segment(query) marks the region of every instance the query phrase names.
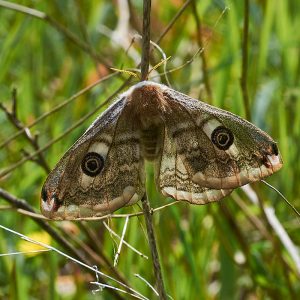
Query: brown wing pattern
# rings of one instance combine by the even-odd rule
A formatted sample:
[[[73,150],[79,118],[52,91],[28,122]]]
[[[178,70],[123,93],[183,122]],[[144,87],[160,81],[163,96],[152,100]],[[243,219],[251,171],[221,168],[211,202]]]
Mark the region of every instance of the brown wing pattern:
[[[139,132],[135,126],[135,122],[131,121],[132,115],[126,103],[126,99],[121,99],[108,109],[105,114],[98,118],[94,123],[76,143],[68,151],[50,174],[43,187],[41,206],[42,212],[49,217],[62,219],[69,218],[88,217],[102,215],[112,212],[121,207],[135,203],[144,195],[144,167],[140,152]],[[95,170],[100,163],[100,174],[92,174],[89,170]]]
[[[157,184],[164,196],[169,196],[177,200],[187,201],[194,204],[204,204],[218,200],[230,194],[231,190],[219,189],[221,190],[212,189],[201,186],[193,181],[192,178],[183,161],[182,156],[178,151],[177,146],[174,142],[171,133],[172,128],[165,128],[165,135],[161,158],[158,165],[157,176]]]
[[[164,94],[168,102],[172,102],[172,113],[166,117],[166,126],[170,132],[169,136],[170,140],[174,142],[178,153],[185,167],[193,182],[198,183],[200,186],[215,189],[232,189],[250,182],[256,181],[270,175],[281,167],[282,163],[278,149],[274,141],[265,133],[252,124],[235,115],[217,108],[210,106],[171,89],[165,89]]]

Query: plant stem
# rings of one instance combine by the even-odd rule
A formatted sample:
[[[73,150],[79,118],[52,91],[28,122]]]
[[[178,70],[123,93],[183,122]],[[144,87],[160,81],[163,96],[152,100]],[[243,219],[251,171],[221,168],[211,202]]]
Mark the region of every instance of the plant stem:
[[[143,210],[146,224],[148,240],[152,258],[154,274],[156,278],[156,283],[158,291],[159,298],[164,300],[167,299],[162,276],[157,247],[155,237],[152,219],[152,215],[150,211],[150,207],[147,195],[147,192],[142,200]],[[147,79],[149,67],[150,49],[150,26],[151,4],[151,0],[143,0],[143,26],[142,47],[141,70],[141,82]]]
[[[145,193],[145,195],[142,200],[143,211],[144,213],[147,231],[149,246],[150,247],[153,264],[154,273],[156,278],[156,283],[157,289],[159,296],[159,298],[164,300],[167,299],[163,281],[160,263],[159,258],[156,241],[154,231],[152,219],[152,214],[150,211],[150,207],[147,195]]]
[[[143,5],[143,27],[142,44],[142,48],[141,69],[141,81],[147,80],[149,67],[150,49],[150,25],[151,5],[151,0],[144,0]]]

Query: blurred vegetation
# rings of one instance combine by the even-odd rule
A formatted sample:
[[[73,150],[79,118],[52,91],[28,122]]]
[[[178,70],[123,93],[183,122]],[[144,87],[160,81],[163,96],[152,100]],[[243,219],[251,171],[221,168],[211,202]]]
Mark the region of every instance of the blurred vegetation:
[[[249,201],[251,193],[247,190],[238,189],[220,203],[204,206],[194,206],[183,203],[166,208],[153,215],[167,293],[174,299],[296,299],[300,292],[298,249],[300,243],[299,220],[278,194],[261,183],[252,184],[253,194],[259,198],[259,205]],[[21,4],[29,9],[23,12],[7,7],[7,1],[0,1],[0,101],[10,112],[13,108],[12,89],[16,89],[16,117],[26,126],[84,88],[111,73],[110,67],[122,69],[137,68],[141,53],[141,42],[139,38],[131,39],[137,33],[141,34],[142,18],[142,1],[133,0],[123,1],[82,1],[78,0],[60,1],[23,0],[8,2]],[[246,75],[252,122],[270,134],[278,143],[284,162],[282,170],[266,180],[278,189],[300,210],[300,163],[300,89],[300,2],[295,0],[250,0],[249,12],[248,69]],[[152,40],[156,42],[173,18],[174,22],[158,43],[169,59],[168,70],[186,64],[168,76],[174,89],[245,117],[246,111],[241,85],[245,1],[232,0],[190,1],[179,17],[174,18],[186,2],[177,0],[152,2]],[[0,256],[0,299],[114,299],[131,297],[106,288],[94,296],[90,282],[95,280],[95,274],[52,251],[37,254]],[[82,118],[105,102],[127,79],[127,74],[117,74],[94,87],[39,122],[30,129],[32,136],[38,134],[36,145],[22,134],[7,144],[2,144],[18,131],[4,112],[0,110],[0,164],[2,172],[61,135]],[[142,280],[134,276],[136,272],[154,286],[151,258],[145,259],[123,245],[117,267],[113,267],[114,256],[119,242],[105,228],[101,222],[52,222],[50,225],[62,236],[92,265],[97,265],[101,271],[123,281],[149,299],[156,299],[155,294]],[[24,199],[38,211],[40,190],[48,171],[107,105],[44,150],[37,160],[29,160],[19,165],[0,179],[1,188],[15,196]],[[29,217],[18,212],[4,198],[0,200],[0,224],[54,246],[68,253],[66,249]],[[150,257],[143,216],[130,218],[125,238],[128,243]],[[36,246],[0,229],[0,254],[33,250]],[[171,202],[159,195],[152,182],[149,187],[152,208]],[[125,219],[111,219],[108,225],[121,236]],[[206,68],[199,53],[188,63],[201,45],[200,37],[205,48]],[[266,214],[273,207],[280,224],[275,227]],[[152,67],[162,59],[160,53],[154,49],[151,58]],[[140,207],[136,205],[116,212],[127,213],[141,211]],[[281,242],[285,232],[292,239],[290,244]],[[164,72],[162,66],[156,72],[151,72],[150,77]],[[292,246],[296,246],[296,256],[290,257]],[[276,229],[280,225],[286,230],[280,235]],[[34,17],[29,8],[42,12]],[[162,74],[154,79],[165,83]],[[121,287],[112,281],[107,281],[111,286]]]

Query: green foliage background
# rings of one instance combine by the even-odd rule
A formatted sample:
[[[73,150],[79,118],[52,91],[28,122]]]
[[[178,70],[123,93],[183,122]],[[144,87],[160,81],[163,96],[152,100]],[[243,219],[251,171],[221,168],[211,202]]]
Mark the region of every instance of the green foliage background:
[[[206,206],[191,206],[184,203],[166,208],[153,215],[167,293],[175,299],[293,299],[300,294],[299,265],[289,254],[289,247],[284,245],[266,217],[264,210],[273,207],[280,223],[296,246],[300,244],[299,221],[291,210],[276,193],[260,183],[251,185],[260,200],[260,206],[251,202],[247,193],[240,188],[221,202]],[[5,8],[7,1],[0,1],[0,101],[10,110],[12,105],[11,90],[17,88],[17,116],[26,126],[96,80],[111,73],[109,67],[129,69],[137,66],[131,51],[140,56],[141,50],[140,40],[136,39],[128,51],[120,46],[122,34],[114,41],[117,26],[121,19],[117,1],[82,1],[78,0],[60,1],[23,0],[14,2],[44,13],[52,18],[38,19],[27,12]],[[295,0],[250,0],[247,85],[249,94],[252,122],[267,132],[277,141],[284,160],[284,168],[267,180],[283,193],[299,211],[300,189],[299,179],[300,171],[300,102],[299,98],[300,64],[300,2]],[[199,54],[191,62],[168,76],[173,88],[245,117],[245,107],[240,82],[242,66],[242,41],[244,26],[244,1],[201,0],[190,3],[161,40],[160,46],[170,58],[167,69],[172,69],[189,61],[199,48],[198,35],[202,36],[207,64],[206,72]],[[93,296],[89,282],[95,280],[94,274],[53,252],[46,252],[33,256],[21,255],[0,257],[0,299],[112,299],[130,296],[111,292],[108,288]],[[81,223],[49,222],[53,227],[90,261],[91,265],[97,265],[101,271],[115,278],[123,278],[126,283],[150,299],[155,299],[154,293],[144,282],[133,275],[137,273],[154,285],[152,263],[123,246],[117,268],[112,267],[118,240],[112,237],[100,222]],[[98,85],[32,127],[32,134],[39,133],[38,143],[41,148],[57,137],[102,103],[124,83],[128,76],[120,73]],[[39,193],[47,172],[35,162],[27,161],[0,179],[1,188],[18,197],[24,199],[39,211]],[[152,40],[156,41],[183,5],[183,1],[154,0],[152,4]],[[27,235],[37,232],[43,234],[43,230],[27,216],[7,207],[4,197],[0,202],[0,224]],[[42,153],[51,168],[95,118],[99,111]],[[1,172],[25,157],[23,152],[34,153],[32,146],[22,135],[0,149]],[[130,218],[125,240],[150,257],[143,217]],[[130,22],[125,22],[131,33],[141,32],[142,16],[142,1],[130,0]],[[0,253],[8,253],[20,250],[20,238],[0,229]],[[0,115],[0,144],[17,131],[1,110]],[[171,202],[156,193],[154,183],[149,183],[151,206],[156,207]],[[121,235],[125,219],[112,219],[109,223],[111,228]],[[151,60],[152,65],[158,64],[162,56],[154,50]],[[141,211],[137,205],[117,212],[128,213]],[[205,73],[208,77],[211,95],[206,91],[203,80]],[[63,247],[52,239],[51,244],[64,251]],[[155,79],[165,82],[164,75]],[[201,24],[197,25],[196,10]],[[67,294],[68,287],[74,292]],[[111,286],[119,286],[110,281]]]

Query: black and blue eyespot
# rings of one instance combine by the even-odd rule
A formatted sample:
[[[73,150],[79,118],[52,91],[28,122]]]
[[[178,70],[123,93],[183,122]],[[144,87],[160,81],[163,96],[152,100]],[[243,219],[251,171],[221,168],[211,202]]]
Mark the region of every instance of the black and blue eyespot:
[[[211,135],[211,140],[216,146],[218,148],[221,150],[227,150],[232,145],[234,140],[234,136],[232,132],[227,128],[223,126],[218,126],[218,127],[214,129]]]
[[[91,177],[94,177],[98,175],[102,170],[104,166],[104,161],[103,157],[99,154],[95,152],[88,152],[84,157],[82,161],[81,166],[83,173]]]

